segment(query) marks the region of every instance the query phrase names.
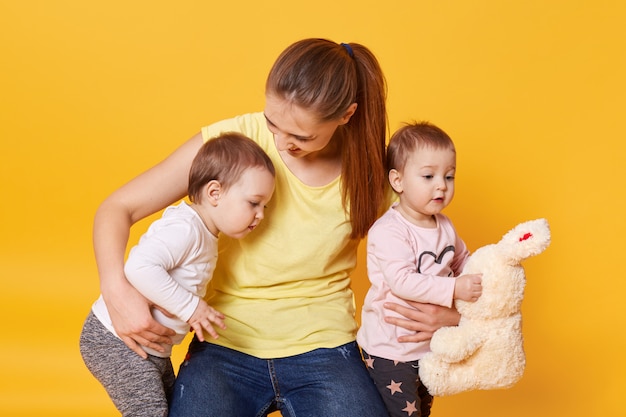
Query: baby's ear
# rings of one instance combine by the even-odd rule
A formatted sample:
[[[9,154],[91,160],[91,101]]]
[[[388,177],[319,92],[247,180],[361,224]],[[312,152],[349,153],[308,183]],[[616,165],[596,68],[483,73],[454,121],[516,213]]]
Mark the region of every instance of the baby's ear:
[[[390,184],[394,190],[396,192],[399,194],[403,192],[401,180],[402,178],[400,173],[395,169],[391,169],[388,174],[388,179]]]
[[[205,196],[207,197],[207,201],[213,206],[217,206],[220,195],[222,191],[221,184],[216,180],[211,180],[205,187]]]

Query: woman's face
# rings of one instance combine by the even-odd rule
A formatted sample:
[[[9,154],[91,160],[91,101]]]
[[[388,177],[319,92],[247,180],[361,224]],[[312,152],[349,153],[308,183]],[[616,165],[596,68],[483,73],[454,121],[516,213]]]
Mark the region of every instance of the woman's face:
[[[284,99],[268,93],[266,97],[266,104],[264,112],[268,128],[273,133],[277,149],[295,158],[315,157],[325,153],[322,151],[334,152],[336,148],[328,146],[338,126],[346,123],[354,112],[354,109],[340,119],[328,121],[319,121],[314,112],[307,110]],[[353,105],[355,110],[357,105]]]

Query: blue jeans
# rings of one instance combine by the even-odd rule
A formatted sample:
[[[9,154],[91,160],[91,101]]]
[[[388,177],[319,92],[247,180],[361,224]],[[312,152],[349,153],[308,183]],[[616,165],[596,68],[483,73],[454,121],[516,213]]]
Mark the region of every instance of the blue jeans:
[[[179,371],[170,406],[169,417],[261,417],[279,409],[283,417],[388,417],[387,413],[379,394],[364,365],[356,342],[329,349],[319,349],[296,356],[274,359],[261,359],[206,342],[200,342],[194,338],[190,345],[188,354]]]

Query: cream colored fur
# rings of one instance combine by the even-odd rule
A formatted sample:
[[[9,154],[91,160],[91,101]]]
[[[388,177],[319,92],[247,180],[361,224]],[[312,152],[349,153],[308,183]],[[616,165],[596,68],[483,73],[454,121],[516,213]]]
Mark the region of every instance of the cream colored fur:
[[[507,388],[513,385],[522,377],[525,366],[525,355],[523,347],[521,308],[525,284],[525,271],[520,262],[544,251],[550,243],[550,232],[548,223],[544,218],[520,224],[503,236],[500,242],[479,248],[470,257],[462,274],[482,273],[483,293],[475,303],[456,300],[455,305],[461,316],[459,326],[442,328],[436,331],[431,341],[431,352],[420,360],[419,371],[420,378],[432,395],[439,396],[449,395],[469,390]]]

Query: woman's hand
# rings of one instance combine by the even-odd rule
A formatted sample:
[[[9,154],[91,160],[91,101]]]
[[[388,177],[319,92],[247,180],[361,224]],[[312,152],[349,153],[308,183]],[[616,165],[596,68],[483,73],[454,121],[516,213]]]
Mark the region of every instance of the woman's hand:
[[[393,317],[385,317],[385,321],[390,324],[395,325],[416,333],[410,336],[402,336],[398,338],[398,342],[421,342],[430,340],[434,332],[440,328],[446,326],[454,326],[458,325],[460,319],[460,315],[456,309],[430,304],[407,301],[411,308],[394,303],[385,303],[384,307],[389,310],[394,311],[405,318]]]
[[[147,353],[139,346],[142,345],[151,348],[160,352],[166,351],[160,344],[173,344],[170,336],[174,336],[175,332],[157,322],[152,316],[149,301],[144,297],[133,287],[127,283],[126,288],[121,290],[124,296],[115,296],[105,297],[105,302],[114,327],[116,332],[123,342],[132,350],[143,358],[147,358]]]

